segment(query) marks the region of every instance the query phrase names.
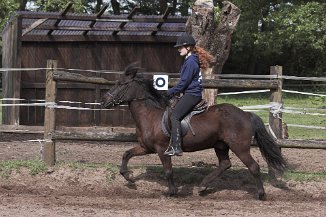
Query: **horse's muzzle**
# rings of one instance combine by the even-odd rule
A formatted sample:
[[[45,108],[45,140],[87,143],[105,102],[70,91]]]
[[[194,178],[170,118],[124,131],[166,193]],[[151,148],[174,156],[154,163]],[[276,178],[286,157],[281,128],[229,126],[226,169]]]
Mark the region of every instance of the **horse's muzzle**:
[[[101,103],[102,107],[106,108],[110,108],[114,106],[114,103],[112,102],[104,102],[102,101]]]
[[[110,96],[104,95],[102,98],[100,103],[101,105],[102,106],[106,108],[108,108],[112,106],[114,104]]]

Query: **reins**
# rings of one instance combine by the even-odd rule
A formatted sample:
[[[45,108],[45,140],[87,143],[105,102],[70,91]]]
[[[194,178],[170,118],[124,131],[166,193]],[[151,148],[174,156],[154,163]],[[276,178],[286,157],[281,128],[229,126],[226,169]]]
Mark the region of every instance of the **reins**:
[[[161,97],[158,93],[154,93],[152,89],[153,88],[155,87],[150,86],[150,81],[145,79],[141,77],[134,77],[131,79],[126,80],[128,81],[117,82],[115,86],[109,91],[107,93],[108,96],[110,96],[112,105],[114,106],[125,102],[129,103],[133,101],[146,100],[152,105],[158,108],[165,108],[165,105],[163,105],[161,100],[162,96]]]
[[[128,102],[140,100],[143,100],[148,99],[144,96],[138,98],[128,99],[123,99],[128,91],[130,87],[130,85],[129,84],[134,81],[139,81],[135,79],[131,79],[127,81],[120,84],[121,85],[126,85],[126,89],[125,87],[119,94],[118,93],[116,99],[113,94],[109,93],[106,94],[110,95],[113,99],[113,105],[118,105],[124,102]]]

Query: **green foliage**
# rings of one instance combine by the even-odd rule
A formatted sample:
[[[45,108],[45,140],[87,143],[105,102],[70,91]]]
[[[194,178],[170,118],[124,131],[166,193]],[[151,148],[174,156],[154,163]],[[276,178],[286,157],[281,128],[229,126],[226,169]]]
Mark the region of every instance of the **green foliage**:
[[[15,2],[18,2],[14,0],[0,0],[0,67],[2,67],[2,40],[1,36],[4,28],[6,25],[6,24],[12,15],[14,11],[15,11],[19,8],[19,4]],[[2,86],[2,73],[0,73],[0,89]],[[0,118],[0,122],[1,124],[1,120]]]
[[[81,13],[85,13],[86,12],[86,8],[85,1],[81,0],[74,0],[76,1],[68,0],[46,0],[48,1],[40,0],[36,0],[35,3],[36,6],[38,11],[43,11],[56,12],[64,10],[68,4],[68,3],[73,2],[73,5],[70,11],[71,12]]]
[[[263,32],[260,36],[261,36],[259,43],[264,43],[266,49],[279,51],[283,50],[281,46],[295,46],[299,48],[306,48],[321,52],[325,47],[326,35],[326,17],[324,16],[326,11],[326,3],[324,4],[316,2],[307,2],[306,4],[298,5],[287,3],[282,3],[278,5],[275,5],[273,9],[268,16],[264,18],[264,21],[269,28],[268,31]],[[266,42],[271,40],[275,42],[267,44]]]
[[[6,24],[12,13],[13,12],[18,9],[19,4],[14,0],[5,0],[7,1],[1,0],[0,3],[0,9],[1,7],[0,14],[0,31],[1,33],[3,29]]]
[[[314,70],[316,71],[310,76],[317,75],[323,76],[322,72],[326,69],[326,67],[321,63],[325,61],[326,35],[326,19],[325,15],[326,9],[326,3],[308,2],[306,4],[296,5],[285,3],[275,6],[268,16],[264,18],[264,22],[267,27],[267,29],[257,35],[257,44],[260,45],[260,50],[270,55],[277,55],[282,56],[292,49],[292,53],[286,55],[290,57],[291,61],[295,61],[295,70],[296,74],[303,74],[307,71]]]
[[[234,73],[265,74],[269,74],[269,66],[274,65],[280,65],[284,66],[284,72],[288,75],[321,76],[325,76],[326,69],[326,65],[322,63],[326,62],[326,19],[325,15],[326,9],[326,2],[322,1],[294,1],[274,0],[270,1],[264,0],[243,1],[236,0],[232,2],[241,9],[241,16],[237,28],[236,33],[232,39],[233,42],[230,56],[225,68],[224,73]]]
[[[220,22],[221,15],[222,11],[220,7],[214,7],[213,11],[214,9],[214,21],[218,23]]]

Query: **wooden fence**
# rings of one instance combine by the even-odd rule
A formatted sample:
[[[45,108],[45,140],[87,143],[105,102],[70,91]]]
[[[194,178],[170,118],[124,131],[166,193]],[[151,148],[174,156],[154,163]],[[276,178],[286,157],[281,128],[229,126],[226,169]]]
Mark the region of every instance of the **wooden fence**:
[[[88,133],[82,132],[58,131],[56,130],[55,119],[55,106],[50,105],[56,101],[57,89],[57,82],[62,81],[89,83],[106,85],[115,83],[116,82],[97,77],[88,77],[74,73],[68,73],[57,70],[57,61],[53,60],[48,61],[46,76],[46,94],[45,98],[47,105],[45,110],[44,135],[45,143],[43,147],[42,158],[45,163],[49,165],[55,165],[55,140],[79,140],[102,141],[113,141],[136,142],[136,136],[134,131],[127,131],[123,130],[119,132],[113,131],[95,132],[88,131]],[[282,73],[282,67],[278,66],[271,66],[271,75],[276,75],[276,79],[264,80],[247,80],[231,79],[203,80],[203,84],[204,88],[240,88],[263,89],[270,89],[271,95],[269,100],[273,103],[277,103],[282,104],[282,81],[281,77]],[[295,148],[326,149],[326,141],[320,141],[294,140],[283,139],[282,136],[282,120],[281,122],[282,113],[278,113],[278,117],[271,114],[270,113],[269,122],[270,127],[277,138],[280,147]],[[169,86],[172,86],[176,84],[178,80],[177,78],[171,78],[169,81]]]

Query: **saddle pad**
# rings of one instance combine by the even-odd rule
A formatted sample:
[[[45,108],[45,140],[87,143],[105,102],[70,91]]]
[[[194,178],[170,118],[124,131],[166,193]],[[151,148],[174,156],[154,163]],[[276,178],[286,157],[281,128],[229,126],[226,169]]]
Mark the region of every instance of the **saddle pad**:
[[[196,115],[201,113],[205,111],[207,107],[204,107],[206,108],[198,111],[193,111],[186,116],[181,122],[181,136],[184,137],[187,133],[190,128],[191,130],[193,135],[195,136],[195,133],[190,123],[190,121],[193,115]],[[169,137],[171,136],[171,132],[170,121],[169,115],[170,117],[171,109],[169,108],[167,108],[164,113],[162,119],[161,124],[161,128],[164,134]]]

